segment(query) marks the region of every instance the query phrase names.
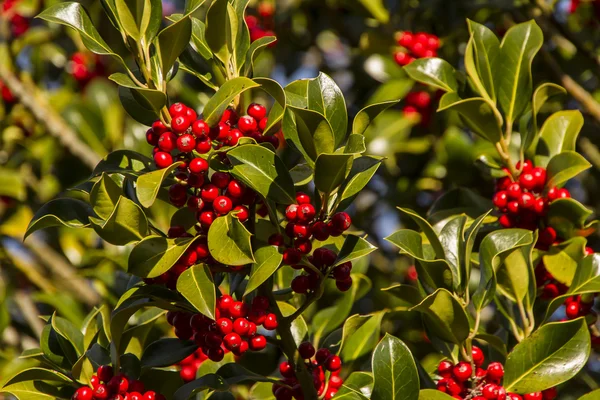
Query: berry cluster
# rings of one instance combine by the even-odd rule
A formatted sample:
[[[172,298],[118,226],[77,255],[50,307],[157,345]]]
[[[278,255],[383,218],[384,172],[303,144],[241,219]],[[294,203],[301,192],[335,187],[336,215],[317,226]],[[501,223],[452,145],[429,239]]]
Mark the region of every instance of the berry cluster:
[[[219,149],[225,146],[236,146],[241,137],[250,137],[259,142],[270,142],[276,149],[279,145],[279,139],[275,136],[264,136],[263,132],[267,124],[266,110],[264,106],[254,103],[249,106],[247,110],[248,115],[239,117],[233,109],[227,109],[223,114],[219,123],[211,128],[203,119],[199,119],[195,111],[181,103],[176,103],[170,106],[169,111],[172,118],[170,130],[160,121],[155,121],[146,134],[147,142],[155,147],[153,151],[155,164],[159,168],[165,168],[171,165],[174,160],[173,154],[177,153],[175,161],[185,161],[187,173],[198,176],[193,183],[198,184],[202,181],[208,170],[208,165],[205,159],[193,155],[194,151],[200,154],[206,154],[213,149]]]
[[[227,350],[233,352],[235,356],[240,356],[249,350],[256,351],[263,350],[266,346],[267,342],[265,337],[257,333],[258,326],[262,326],[265,330],[276,330],[278,323],[276,315],[268,312],[270,305],[268,299],[263,296],[256,296],[250,306],[241,301],[235,301],[230,295],[222,295],[218,301],[216,311],[216,321],[201,314],[193,314],[185,312],[176,312],[170,311],[167,315],[167,322],[175,328],[175,335],[182,340],[192,340],[201,348],[203,353],[210,359],[217,362],[222,360]]]
[[[18,37],[24,34],[29,29],[30,25],[30,19],[20,14],[16,10],[16,6],[19,0],[5,0],[2,4],[2,11],[1,13],[4,18],[9,21],[10,30],[13,37]]]
[[[447,360],[441,361],[438,366],[438,373],[442,378],[437,382],[437,389],[457,399],[488,400],[554,400],[557,395],[555,387],[541,392],[530,393],[522,396],[514,393],[507,393],[501,383],[504,373],[504,368],[501,362],[490,362],[486,369],[481,368],[485,360],[484,354],[480,348],[473,346],[472,351],[472,359],[477,371],[473,371],[471,362],[460,361],[455,365],[451,362]]]
[[[352,270],[352,263],[348,261],[337,266],[330,270],[334,264],[338,254],[327,248],[322,247],[315,250],[312,256],[308,256],[308,261],[323,273],[328,275],[328,277],[334,279],[336,283],[336,287],[343,292],[349,290],[352,284],[351,272]],[[291,281],[291,287],[294,292],[302,294],[307,294],[310,290],[314,290],[318,287],[319,281],[319,276],[312,268],[299,264],[295,264],[291,267],[298,270],[303,269],[305,273],[297,276]]]
[[[516,167],[522,171],[517,180],[513,181],[507,170],[507,176],[498,179],[496,185],[496,192],[493,198],[493,203],[502,213],[498,222],[505,228],[517,227],[532,230],[536,230],[546,214],[548,205],[554,200],[562,198],[569,198],[570,194],[567,189],[554,187],[546,188],[547,178],[546,168],[534,167],[530,160],[524,160],[522,167],[519,162]],[[538,244],[542,248],[550,246],[556,239],[556,231],[544,228],[540,233]]]
[[[77,82],[83,85],[87,84],[92,79],[95,77],[104,75],[104,65],[98,55],[84,52],[75,52],[72,56],[68,65],[68,68],[71,75]]]
[[[343,383],[343,379],[339,375],[342,364],[340,357],[331,353],[328,349],[322,348],[316,351],[313,345],[309,342],[300,343],[298,350],[300,355],[306,362],[306,366],[312,375],[314,386],[319,396],[323,396],[324,400],[329,400],[333,398]],[[283,378],[280,384],[273,384],[272,391],[277,400],[303,399],[304,397],[301,386],[298,381],[294,369],[293,364],[288,361],[284,361],[279,365],[279,370]],[[329,380],[326,380],[326,371],[330,372]]]
[[[592,309],[594,304],[594,300],[597,294],[595,293],[589,293],[591,294],[578,295],[567,298],[565,302],[566,306],[565,311],[567,319],[572,320],[581,317],[586,317],[586,321],[589,325],[593,325],[597,320],[597,315]]]
[[[276,36],[273,30],[274,22],[275,4],[270,1],[262,1],[258,4],[257,11],[258,16],[250,15],[245,16],[245,20],[249,30],[251,42],[253,42],[263,37],[270,36]],[[268,47],[273,47],[277,42],[270,43]]]
[[[180,368],[180,376],[185,383],[191,382],[192,380],[196,379],[196,376],[198,369],[203,362],[209,358],[202,350],[202,348],[198,348],[196,351],[181,361],[177,364]]]
[[[99,367],[97,371],[90,380],[91,387],[86,386],[78,388],[72,397],[72,400],[166,400],[166,397],[153,391],[146,391],[144,385],[141,381],[130,379],[123,374],[114,374],[112,366],[104,365]]]
[[[420,58],[435,57],[440,46],[440,39],[435,35],[423,32],[415,33],[407,31],[397,33],[396,37],[397,43],[402,48],[394,53],[394,59],[401,67],[409,64],[416,59]]]
[[[408,94],[405,99],[406,104],[403,109],[403,112],[406,117],[410,118],[419,117],[421,125],[428,125],[431,117],[432,111],[431,107],[432,101],[431,95],[425,91],[415,91]]]

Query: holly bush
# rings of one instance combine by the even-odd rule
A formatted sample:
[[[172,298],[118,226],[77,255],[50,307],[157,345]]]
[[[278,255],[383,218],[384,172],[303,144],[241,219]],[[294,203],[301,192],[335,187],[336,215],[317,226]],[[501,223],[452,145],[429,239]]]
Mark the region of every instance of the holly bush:
[[[600,185],[598,50],[598,1],[468,2],[355,0],[351,1],[190,0],[186,2],[110,0],[74,2],[62,1],[4,0],[0,19],[0,128],[0,261],[0,389],[8,399],[140,400],[187,399],[509,400],[600,399],[600,334],[594,302],[600,287],[600,258],[594,204]]]

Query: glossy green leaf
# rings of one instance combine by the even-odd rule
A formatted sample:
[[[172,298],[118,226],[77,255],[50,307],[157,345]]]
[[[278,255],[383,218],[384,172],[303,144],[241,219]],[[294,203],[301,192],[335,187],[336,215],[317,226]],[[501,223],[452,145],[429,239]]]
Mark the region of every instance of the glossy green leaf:
[[[421,58],[412,62],[404,68],[404,69],[410,77],[418,82],[440,89],[446,92],[455,92],[459,88],[455,76],[455,69],[446,61],[439,58]]]
[[[227,0],[217,0],[211,3],[206,18],[206,42],[217,58],[228,68],[233,49],[232,45],[235,41],[232,35],[234,36],[233,23],[237,24],[237,17],[235,21],[230,19],[231,13],[228,8],[234,9]],[[237,31],[237,25],[234,29]]]
[[[337,399],[350,400],[366,400],[370,398],[373,386],[373,377],[371,373],[359,371],[355,371],[345,380],[343,385],[339,389],[336,395]]]
[[[135,91],[126,87],[120,86],[119,89],[119,98],[122,105],[125,110],[133,119],[142,124],[149,126],[151,126],[153,122],[159,119],[159,113],[153,109],[145,108],[142,104],[147,103],[144,101],[140,103],[139,96],[135,97]]]
[[[293,167],[289,171],[295,186],[302,186],[307,184],[313,180],[313,171],[311,167],[306,164],[298,164]]]
[[[213,373],[207,374],[199,378],[180,387],[175,393],[172,400],[187,400],[193,398],[194,395],[199,392],[206,389],[219,390],[225,390],[229,387],[224,378],[216,374]]]
[[[76,30],[80,33],[83,44],[91,51],[100,55],[108,55],[113,57],[125,65],[123,58],[112,51],[108,45],[100,35],[92,23],[88,14],[80,3],[72,2],[60,2],[46,9],[41,13],[37,17],[50,22],[66,25]]]
[[[352,261],[365,256],[371,253],[377,249],[375,246],[370,243],[365,239],[355,235],[347,235],[341,248],[338,254],[336,261],[334,265],[339,265],[349,261]]]
[[[576,236],[588,236],[596,230],[596,221],[587,223],[588,218],[592,215],[592,211],[588,209],[576,200],[568,198],[566,199],[558,199],[551,202],[548,208],[547,218],[548,224],[556,230],[559,236],[567,239]]]
[[[504,282],[512,282],[520,288],[512,291],[524,295],[523,291],[527,289],[529,283],[532,278],[528,270],[523,268],[523,263],[510,264],[506,258],[506,256],[526,246],[531,246],[534,242],[533,236],[530,230],[518,229],[504,229],[490,233],[483,239],[479,249],[480,271],[480,281],[478,287],[473,295],[473,303],[476,309],[480,310],[491,302],[495,295],[497,283],[497,270],[502,269],[509,271],[504,274]],[[521,258],[509,261],[516,261],[523,260]],[[519,257],[516,254],[513,258]]]
[[[600,389],[596,389],[589,393],[579,398],[578,400],[597,400],[599,397],[600,399]]]
[[[230,173],[264,197],[281,204],[290,204],[295,203],[295,192],[294,183],[287,168],[279,157],[274,153],[265,147],[258,145],[246,145],[244,146],[239,146],[229,151],[227,155],[232,165]]]
[[[255,262],[250,242],[251,234],[238,219],[230,214],[216,218],[211,225],[207,236],[208,240],[208,245],[211,256],[217,261],[226,265],[238,266]]]
[[[543,33],[534,20],[512,26],[505,34],[500,46],[500,53],[496,59],[497,65],[494,69],[497,73],[496,91],[499,103],[504,113],[507,124],[512,124],[526,108],[532,96],[532,85],[531,66],[533,59],[543,44]]]
[[[139,102],[142,107],[156,111],[158,111],[167,104],[167,100],[166,96],[162,91],[153,89],[141,88],[127,75],[122,73],[115,73],[109,76],[109,79],[121,86],[128,88],[138,95],[134,95],[135,99]]]
[[[363,154],[366,150],[366,142],[365,137],[361,134],[350,134],[347,142],[344,148],[344,153],[351,154]]]
[[[574,151],[564,151],[551,158],[547,166],[547,178],[546,187],[550,187],[561,186],[570,179],[573,178],[591,167],[591,164],[580,154]]]
[[[168,167],[140,175],[137,181],[136,188],[136,194],[141,205],[146,208],[150,208],[154,203],[164,180],[179,166],[183,163],[181,162],[177,162],[172,164]]]
[[[135,41],[140,42],[140,31],[136,19],[134,15],[137,2],[127,2],[124,0],[114,0],[115,7],[116,11],[116,17],[119,19],[120,25],[123,29],[125,33]],[[129,8],[131,6],[135,8],[133,10]]]
[[[420,281],[428,286],[432,288],[444,287],[445,288],[452,288],[452,273],[449,265],[444,258],[434,259],[426,258],[424,248],[423,238],[418,232],[407,229],[402,229],[385,238],[385,240],[393,244],[399,248],[401,254],[406,254],[414,258],[417,262],[416,267]]]
[[[131,200],[121,195],[118,201],[111,213],[106,220],[90,217],[91,225],[101,238],[112,244],[121,246],[133,242],[141,240],[148,235],[148,220],[141,207]]]
[[[293,142],[298,145],[309,155],[311,159],[316,160],[319,155],[323,153],[333,153],[336,148],[336,135],[328,120],[321,114],[313,110],[297,108],[290,106],[296,118],[296,127],[299,143]]]
[[[153,278],[158,276],[169,270],[178,260],[197,237],[193,238],[178,238],[170,239],[160,236],[149,236],[140,241],[131,251],[128,262],[128,273],[144,278]]]
[[[453,278],[453,284],[455,288],[460,288],[466,275],[466,273],[461,269],[464,264],[464,234],[467,217],[464,215],[458,215],[450,218],[450,219],[443,227],[439,235],[440,242],[445,250],[445,258],[452,272]]]
[[[352,134],[357,134],[362,135],[365,131],[371,122],[381,113],[387,109],[397,104],[400,100],[399,98],[398,100],[394,100],[371,104],[365,107],[358,112],[355,117],[353,121],[352,130]]]
[[[171,366],[179,362],[196,351],[198,347],[196,344],[191,341],[184,341],[177,338],[164,338],[151,343],[144,351],[141,361],[142,367],[150,368],[159,367],[166,367]]]
[[[541,146],[542,153],[551,157],[565,151],[576,151],[576,141],[580,131],[583,126],[583,116],[579,110],[566,110],[554,113],[545,121],[540,130],[541,143],[537,146]]]
[[[337,210],[341,211],[345,209],[353,202],[356,197],[367,185],[375,174],[382,163],[383,159],[379,157],[369,156],[363,156],[353,160],[352,167],[347,178],[339,190],[341,193],[341,200]]]
[[[235,97],[247,90],[255,87],[259,87],[259,84],[248,78],[243,77],[239,77],[226,81],[220,88],[215,95],[212,96],[205,106],[203,112],[204,120],[211,126],[215,126],[219,121],[224,111],[231,103]]]
[[[197,310],[204,315],[212,319],[216,319],[215,315],[216,299],[216,291],[215,286],[210,268],[204,264],[199,264],[191,267],[182,273],[177,280],[177,291],[183,295],[192,305]]]
[[[444,95],[440,101],[438,111],[456,111],[462,118],[466,125],[481,137],[493,143],[500,141],[502,134],[499,124],[494,114],[494,106],[490,101],[483,98],[471,98],[463,100],[454,92],[449,92]]]
[[[256,289],[270,277],[280,266],[283,258],[282,254],[278,251],[277,246],[268,246],[260,247],[254,254],[256,261],[252,266],[248,282],[244,294],[246,295]]]
[[[161,30],[155,41],[155,44],[160,55],[160,59],[163,75],[166,75],[167,73],[172,67],[179,56],[187,46],[190,41],[192,33],[192,23],[190,17],[185,17]]]
[[[445,255],[444,249],[443,248],[436,233],[433,228],[428,221],[423,218],[417,213],[411,209],[398,207],[401,212],[408,215],[419,227],[428,240],[434,251],[437,259],[443,259]]]
[[[548,249],[548,253],[542,256],[545,269],[552,274],[553,278],[569,287],[570,287],[579,263],[585,255],[585,248],[588,241],[582,237],[574,237],[570,239],[554,245]]]
[[[538,130],[537,117],[542,107],[548,100],[548,99],[557,95],[562,95],[566,94],[566,90],[562,87],[558,85],[548,82],[546,82],[538,86],[534,92],[532,101],[532,105],[534,130],[536,134]]]
[[[94,170],[91,176],[98,176],[105,172],[108,173],[122,173],[120,174],[136,177],[141,173],[148,171],[150,167],[154,164],[151,158],[136,152],[129,150],[117,150],[110,153],[100,161]]]
[[[422,302],[411,309],[413,311],[418,311],[423,314],[424,320],[429,329],[443,340],[460,345],[468,336],[470,332],[468,317],[465,310],[458,300],[446,289],[438,289],[432,294],[426,297]]]
[[[274,36],[265,36],[253,41],[247,51],[244,66],[244,75],[249,77],[254,68],[254,63],[258,56],[266,49],[268,45],[277,41],[277,38]]]
[[[114,209],[122,193],[123,193],[121,187],[107,174],[103,173],[101,179],[95,183],[90,192],[90,202],[95,213],[102,219],[107,219]]]
[[[250,46],[250,33],[246,21],[245,22],[246,9],[250,0],[234,0],[232,3],[233,7],[228,12],[234,11],[235,18],[231,18],[230,22],[232,31],[232,46],[233,50],[232,54],[234,59],[233,65],[235,66],[237,72],[240,73],[246,60],[246,56]]]
[[[65,394],[60,391],[59,388],[48,383],[37,381],[26,381],[4,386],[5,387],[0,388],[0,393],[9,393],[15,396],[19,400],[53,400],[65,398]]]
[[[339,153],[329,154],[323,153],[318,156],[315,165],[315,171],[314,175],[315,187],[320,191],[324,193],[329,194],[339,187],[341,185],[348,175],[352,166],[353,158],[352,154],[337,154]]]
[[[28,368],[18,373],[12,377],[7,380],[4,384],[4,386],[14,385],[15,384],[28,381],[46,381],[59,382],[65,384],[70,384],[74,381],[67,376],[58,371],[36,367]]]
[[[298,346],[303,342],[308,332],[308,327],[306,322],[302,316],[300,316],[291,323],[290,330],[296,344]],[[282,301],[278,301],[277,304],[283,316],[287,317],[293,314],[297,311],[297,308],[288,303]]]
[[[92,207],[88,204],[82,201],[71,198],[54,199],[43,205],[34,215],[30,223],[24,236],[25,238],[37,230],[57,226],[67,226],[73,228],[79,228],[90,226],[89,217],[94,215]]]
[[[324,116],[331,126],[335,140],[334,144],[336,148],[342,143],[346,136],[348,120],[347,111],[344,97],[342,91],[333,80],[327,75],[321,72],[318,77],[309,80],[307,92],[308,98],[308,109],[315,111]]]
[[[354,315],[347,319],[343,327],[342,339],[340,347],[340,356],[346,363],[357,359],[371,352],[376,347],[380,337],[381,322],[385,312],[378,312],[371,315],[362,316],[360,315]]]
[[[83,343],[83,335],[79,329],[71,322],[65,318],[59,317],[54,314],[51,320],[51,325],[54,331],[63,338],[71,344],[80,357],[84,352]]]
[[[396,284],[389,287],[380,289],[383,291],[390,294],[406,303],[411,306],[414,306],[418,304],[423,300],[423,296],[417,287],[413,286],[409,284]]]
[[[495,103],[496,99],[496,94],[494,84],[495,68],[497,67],[496,60],[500,50],[500,42],[494,33],[484,25],[478,23],[468,19],[467,20],[468,25],[471,36],[470,42],[471,50],[467,49],[465,55],[465,64],[467,72],[483,97],[485,97]]]
[[[590,353],[590,333],[583,317],[572,321],[552,323],[542,326],[531,335],[518,344],[508,356],[505,365],[505,372],[503,384],[507,391],[522,394],[541,391],[553,387],[574,377],[585,365]]]
[[[372,359],[372,363],[374,380],[373,391],[370,398],[373,400],[417,400],[419,396],[419,379],[416,364],[410,351],[406,345],[399,339],[393,336],[387,334],[376,347]]]

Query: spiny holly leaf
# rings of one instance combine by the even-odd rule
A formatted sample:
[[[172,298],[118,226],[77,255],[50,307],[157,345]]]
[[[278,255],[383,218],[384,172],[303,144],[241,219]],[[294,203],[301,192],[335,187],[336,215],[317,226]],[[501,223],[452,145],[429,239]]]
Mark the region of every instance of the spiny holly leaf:
[[[118,201],[111,213],[105,221],[94,217],[90,217],[91,224],[100,237],[109,243],[120,246],[143,239],[148,233],[148,220],[141,207],[131,200],[121,195]]]
[[[171,239],[159,236],[149,236],[140,241],[133,249],[129,257],[128,264],[128,272],[134,275],[144,278],[153,278],[158,276],[169,270],[172,267],[188,248],[198,237],[190,238],[177,238]]]
[[[102,219],[107,219],[114,209],[122,193],[123,193],[121,187],[107,174],[103,173],[101,179],[94,184],[90,192],[90,202],[95,213]]]
[[[32,233],[40,229],[58,226],[66,226],[76,228],[88,227],[90,225],[89,218],[95,215],[91,206],[83,201],[71,198],[54,199],[43,205],[35,214],[27,229],[24,239]]]
[[[373,391],[371,397],[372,400],[417,400],[419,396],[419,379],[416,365],[411,353],[407,346],[399,339],[393,336],[387,334],[377,346],[373,354],[372,361],[374,380]]]
[[[522,394],[541,391],[558,385],[574,377],[585,365],[590,353],[590,334],[584,317],[572,321],[552,323],[544,325],[516,346],[506,359],[505,372],[503,384],[507,391]]]
[[[136,190],[136,194],[141,205],[146,208],[151,207],[155,200],[161,187],[162,183],[170,174],[174,170],[184,163],[180,162],[176,162],[168,167],[140,175],[137,181]]]

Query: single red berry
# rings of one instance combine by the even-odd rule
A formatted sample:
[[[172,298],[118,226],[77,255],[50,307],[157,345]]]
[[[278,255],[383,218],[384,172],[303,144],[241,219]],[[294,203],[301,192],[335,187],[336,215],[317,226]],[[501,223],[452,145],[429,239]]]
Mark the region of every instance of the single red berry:
[[[209,168],[209,166],[208,162],[204,159],[200,157],[199,157],[192,159],[189,164],[189,168],[191,173],[195,174],[199,174],[207,172]]]
[[[228,185],[231,178],[231,177],[228,173],[224,172],[215,172],[211,177],[211,183],[213,184],[220,189],[225,189]]]
[[[293,222],[297,220],[298,218],[298,205],[294,204],[291,204],[286,208],[285,213],[286,218],[289,222]]]
[[[93,391],[93,398],[99,400],[104,400],[108,399],[110,394],[110,390],[108,388],[105,384],[99,384]]]
[[[92,400],[93,398],[93,390],[88,387],[79,387],[72,397],[72,400]]]
[[[549,246],[553,244],[557,238],[557,234],[555,229],[551,227],[548,226],[540,231],[538,240],[540,244],[547,246]]]
[[[535,199],[533,195],[531,193],[523,192],[518,200],[519,205],[519,209],[523,210],[532,209],[534,206]]]
[[[222,348],[209,348],[207,352],[206,351],[206,355],[211,361],[218,362],[222,361],[224,357],[224,352]]]
[[[233,206],[231,199],[225,196],[219,196],[214,199],[213,204],[213,208],[216,213],[220,215],[224,215],[228,213],[232,210],[232,206]]]
[[[508,196],[506,191],[498,191],[500,192],[496,192],[493,198],[493,202],[495,206],[499,209],[503,209],[507,206],[508,200]]]
[[[289,248],[284,251],[283,256],[283,263],[287,265],[291,265],[299,263],[302,258],[302,254],[297,250],[293,248]]]
[[[531,172],[533,168],[533,164],[531,160],[523,160],[525,161],[521,164],[522,163],[520,161],[516,163],[516,168],[521,170],[522,173],[527,173]],[[522,169],[521,166],[521,165],[522,165]]]
[[[294,241],[294,246],[300,253],[305,255],[310,253],[312,249],[312,245],[311,241],[307,238],[299,238]]]
[[[549,283],[545,285],[544,284],[542,297],[546,299],[553,299],[557,297],[560,294],[559,289],[557,285],[553,283]]]
[[[339,291],[345,292],[351,288],[352,284],[353,281],[351,277],[348,277],[348,278],[341,280],[336,280],[335,284]]]
[[[509,199],[515,200],[519,199],[520,196],[522,192],[520,184],[516,182],[513,182],[508,186],[507,193]]]
[[[520,184],[522,188],[532,191],[536,186],[537,185],[537,181],[533,174],[529,172],[525,173],[522,173],[519,177],[519,184]]]
[[[319,268],[323,267],[327,267],[333,265],[337,257],[336,253],[329,249],[324,247],[320,247],[322,248],[316,249],[313,253],[313,264]]]
[[[534,201],[533,211],[539,216],[543,216],[546,214],[547,210],[547,205],[548,203],[546,198],[542,197],[540,197]]]
[[[210,132],[210,128],[208,124],[203,120],[197,120],[192,123],[192,132],[195,137],[200,139],[204,139],[207,137]]]
[[[474,364],[478,367],[480,367],[483,363],[485,358],[483,352],[479,347],[473,345],[472,350],[472,355]]]
[[[188,129],[190,125],[190,121],[183,115],[181,115],[174,117],[171,121],[171,127],[173,131],[174,132],[179,134],[183,133]]]
[[[293,224],[293,236],[297,238],[308,238],[310,235],[310,229],[308,225],[298,224]]]
[[[201,154],[205,154],[207,153],[211,150],[212,146],[211,141],[209,140],[198,140],[196,144],[196,151]]]
[[[204,211],[199,214],[198,220],[204,229],[208,229],[212,224],[216,218],[216,214],[210,211]]]
[[[263,327],[268,330],[274,330],[277,328],[278,324],[277,318],[275,314],[270,313],[266,315],[265,320],[263,323]]]
[[[163,151],[167,152],[171,152],[176,148],[177,144],[177,135],[171,132],[166,132],[162,134],[161,134],[158,140],[158,147]]]
[[[413,59],[408,53],[401,51],[399,51],[394,54],[394,59],[399,66],[404,66],[409,64]]]
[[[218,196],[219,198],[219,189],[215,186],[212,184],[207,184],[202,188],[201,195],[202,200],[208,203],[212,203]]]
[[[112,366],[106,365],[102,365],[98,367],[97,371],[97,375],[99,379],[103,382],[107,383],[113,376],[113,370]]]
[[[232,210],[237,213],[235,215],[239,220],[242,223],[247,221],[249,217],[249,211],[247,207],[243,206],[237,206]]]
[[[543,397],[542,392],[536,392],[532,393],[526,394],[523,396],[524,400],[543,400]]]
[[[337,394],[338,390],[334,388],[329,388],[325,394],[324,398],[325,400],[329,400],[333,399],[336,394]]]
[[[321,221],[318,221],[311,225],[311,232],[313,236],[316,240],[323,241],[327,240],[329,237],[329,228],[327,224]]]
[[[498,389],[499,389],[498,385],[497,385],[493,383],[487,383],[482,389],[482,394],[485,399],[495,400],[498,396]]]
[[[241,336],[246,336],[248,333],[250,327],[249,326],[249,321],[245,318],[238,318],[234,321],[233,326],[233,331]]]
[[[172,200],[180,200],[188,198],[187,197],[186,187],[178,184],[174,184],[169,187],[168,194],[169,192],[169,198]]]
[[[310,204],[311,200],[309,195],[303,192],[297,192],[296,195],[296,201],[298,205],[305,204]]]
[[[580,304],[577,302],[572,302],[567,305],[565,311],[566,314],[568,319],[574,319],[578,317],[580,313]]]
[[[554,400],[557,396],[557,390],[555,387],[544,390],[542,393],[543,400]]]
[[[291,285],[292,290],[296,293],[303,294],[307,293],[310,285],[310,281],[308,277],[305,275],[301,275],[297,276],[292,280]]]
[[[259,131],[264,132],[264,131],[267,126],[268,122],[268,118],[264,117],[266,118],[263,118],[259,121],[258,126]]]
[[[509,201],[507,205],[508,212],[514,215],[518,214],[520,210],[519,202],[517,201]]]
[[[337,371],[341,368],[342,362],[339,356],[335,355],[332,355],[326,360],[325,364],[325,368],[330,371]]]
[[[257,130],[258,126],[256,120],[250,116],[242,116],[238,121],[238,128],[244,133],[249,133]]]
[[[240,301],[236,301],[230,306],[229,311],[230,313],[233,318],[243,318],[247,316],[248,312],[248,307],[244,302]]]
[[[523,400],[523,398],[519,395],[514,393],[510,393],[507,395],[507,399],[512,400]]]
[[[338,213],[337,213],[333,216],[331,221],[335,229],[341,230],[344,231],[348,229],[351,225],[351,220],[350,216],[346,213],[344,212],[340,212]]]
[[[500,225],[505,228],[510,228],[514,226],[513,222],[509,216],[505,214],[504,214],[500,216],[498,222],[499,220]]]
[[[177,146],[178,150],[184,153],[186,153],[190,152],[195,149],[196,144],[195,137],[190,134],[182,134],[177,140]]]
[[[567,189],[563,188],[562,188],[558,190],[558,195],[557,199],[569,198],[571,197],[570,193]]]
[[[310,222],[315,217],[316,211],[313,205],[309,203],[307,204],[302,204],[297,207],[297,212],[296,210],[297,218],[300,222]]]
[[[249,345],[250,349],[254,351],[258,351],[262,350],[266,348],[267,342],[265,336],[261,335],[254,335],[250,340]]]
[[[153,391],[149,391],[145,392],[142,398],[144,400],[158,400],[157,398],[157,394]]]
[[[232,350],[239,348],[241,344],[242,340],[239,334],[233,332],[224,336],[223,341],[224,344],[227,349]]]
[[[545,169],[541,167],[535,167],[537,168],[533,168],[531,172],[535,179],[535,185],[534,190],[539,191],[541,191],[544,187],[546,183],[547,175],[546,169]]]
[[[171,116],[173,118],[180,115],[184,115],[187,108],[183,103],[178,102],[173,104],[169,107],[169,112]]]
[[[488,365],[487,372],[487,377],[495,381],[500,381],[504,375],[504,370],[503,365],[499,362],[493,362]]]
[[[428,49],[434,51],[439,49],[440,45],[440,41],[438,37],[433,35],[430,35],[428,39],[427,38],[426,46]]]
[[[218,307],[221,311],[225,311],[229,312],[230,308],[234,305],[235,301],[230,295],[222,295],[219,299],[218,303]]]
[[[230,197],[239,198],[243,196],[245,192],[245,185],[240,182],[234,179],[233,179],[228,183],[227,188],[227,193]]]
[[[223,113],[220,122],[226,123],[230,125],[234,125],[238,120],[238,116],[236,112],[231,108],[227,108]]]
[[[410,32],[402,32],[398,37],[398,44],[406,48],[410,48],[413,45],[414,41],[414,37],[412,33]]]
[[[316,360],[318,364],[324,364],[331,355],[331,352],[326,348],[321,348],[316,352],[315,356],[315,360]]]
[[[265,107],[264,106],[257,103],[254,103],[250,104],[247,110],[247,114],[249,115],[256,120],[259,121],[266,117],[267,111]]]
[[[161,169],[169,167],[173,162],[172,156],[169,153],[161,151],[159,151],[154,154],[154,161],[157,167]]]
[[[453,369],[453,374],[456,379],[462,382],[470,378],[470,377],[472,373],[472,368],[470,364],[466,362],[459,362]]]
[[[228,134],[225,140],[226,145],[231,146],[236,146],[241,138],[244,136],[242,132],[238,129],[231,129]]]
[[[443,360],[439,363],[438,368],[438,374],[443,377],[448,379],[451,375],[454,364],[451,362],[447,360]]]
[[[163,133],[168,131],[168,129],[159,119],[152,124],[152,128],[153,132],[157,135],[157,138],[159,136]]]
[[[548,199],[550,202],[559,198],[559,193],[560,189],[556,187],[553,187],[548,190],[547,195]]]
[[[332,272],[333,276],[336,280],[344,280],[351,276],[350,275],[352,268],[352,264],[349,260],[348,262],[342,264],[334,268]]]
[[[337,388],[341,387],[344,381],[342,378],[337,375],[331,375],[329,381],[329,387],[336,388]]]
[[[160,135],[158,135],[154,132],[152,128],[151,128],[146,131],[146,137],[147,143],[153,146],[157,146]]]
[[[315,354],[316,351],[312,343],[308,342],[304,342],[299,345],[298,350],[301,357],[306,360],[312,358]]]

